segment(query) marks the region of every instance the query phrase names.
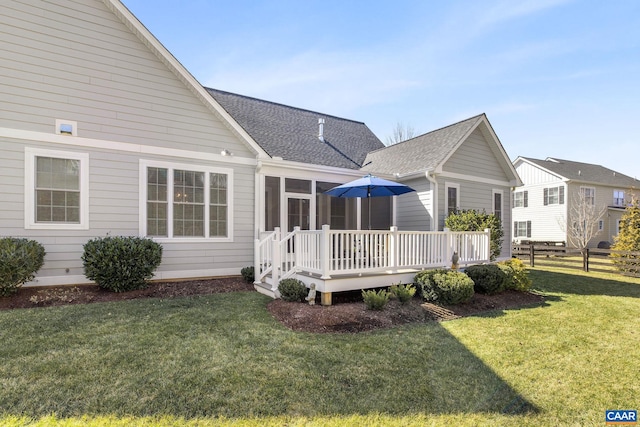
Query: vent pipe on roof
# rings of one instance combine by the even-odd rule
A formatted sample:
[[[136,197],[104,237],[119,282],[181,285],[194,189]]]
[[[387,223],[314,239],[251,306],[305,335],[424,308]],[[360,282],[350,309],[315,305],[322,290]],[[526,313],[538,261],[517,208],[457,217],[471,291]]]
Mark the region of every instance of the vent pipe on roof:
[[[318,138],[322,141],[324,142],[324,127],[325,119],[323,118],[319,118],[318,121],[319,129]]]

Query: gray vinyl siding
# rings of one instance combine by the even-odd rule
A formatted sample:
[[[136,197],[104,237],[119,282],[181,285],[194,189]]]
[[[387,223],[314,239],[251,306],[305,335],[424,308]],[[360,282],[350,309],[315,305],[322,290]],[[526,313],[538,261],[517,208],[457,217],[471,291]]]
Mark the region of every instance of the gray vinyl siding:
[[[88,138],[99,142],[99,148],[22,139],[0,138],[0,193],[3,202],[0,211],[0,236],[24,237],[36,240],[46,247],[45,263],[36,279],[51,279],[61,284],[65,277],[83,277],[81,257],[84,244],[92,238],[110,235],[140,235],[140,160],[152,160],[172,163],[232,169],[234,178],[233,197],[233,240],[227,243],[211,240],[199,242],[174,240],[163,243],[163,261],[157,272],[164,277],[188,277],[196,272],[215,271],[236,275],[242,267],[253,264],[255,166],[211,160],[203,161],[198,153],[219,153],[223,149],[231,150],[235,159],[248,158],[255,159],[255,155],[201,99],[133,34],[100,0],[56,0],[47,2],[19,1],[3,2],[0,6],[0,82],[0,128],[49,134],[55,134],[55,119],[77,121],[78,141]],[[89,158],[89,230],[25,229],[25,147],[87,154]],[[173,157],[169,154],[142,154],[132,151],[118,151],[118,142],[195,152],[193,157]]]
[[[397,225],[399,230],[410,231],[430,231],[433,219],[432,206],[432,192],[430,183],[423,177],[408,181],[402,182],[417,191],[403,195],[398,197],[397,206]]]
[[[240,142],[220,120],[215,119],[211,111],[100,1],[91,0],[65,1],[60,0],[52,2],[4,2],[0,9],[0,57],[12,59],[0,66],[0,127],[29,130],[49,133],[54,131],[55,118],[78,122],[78,136],[195,151],[218,153],[226,147],[237,156],[253,156],[248,147]]]
[[[444,171],[502,181],[509,181],[504,170],[480,129],[476,128],[445,163],[443,166]]]
[[[512,232],[511,203],[510,187],[504,186],[499,186],[473,181],[445,178],[438,178],[438,190],[439,230],[443,230],[445,226],[446,210],[445,200],[446,194],[445,187],[447,183],[459,185],[459,208],[462,210],[474,210],[489,213],[493,213],[493,190],[502,190],[503,205],[502,218],[502,224],[504,235],[502,246],[501,257],[510,257],[511,252],[510,245]]]
[[[89,152],[90,230],[24,230],[24,146],[53,149],[50,145],[5,140],[0,142],[0,146],[4,155],[0,191],[6,198],[0,213],[0,236],[24,237],[36,240],[44,245],[47,253],[45,263],[38,276],[45,277],[83,275],[81,257],[84,243],[92,238],[110,235],[139,235],[139,156],[102,150],[84,150],[65,147],[65,151]],[[157,272],[171,272],[180,276],[191,271],[226,268],[237,270],[252,263],[253,241],[254,170],[251,166],[234,167],[234,211],[229,213],[234,217],[234,242],[205,241],[201,242],[163,242],[163,261]],[[196,161],[190,161],[196,165],[229,168],[226,164]],[[144,156],[146,160],[169,160],[161,156]],[[5,163],[14,167],[4,168]],[[183,158],[178,163],[185,163]]]

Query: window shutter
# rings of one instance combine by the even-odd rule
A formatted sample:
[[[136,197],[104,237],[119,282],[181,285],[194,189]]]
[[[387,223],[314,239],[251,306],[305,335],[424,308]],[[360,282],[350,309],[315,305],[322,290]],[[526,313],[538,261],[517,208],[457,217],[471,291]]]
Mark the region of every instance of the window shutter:
[[[564,204],[564,188],[565,187],[561,186],[559,188],[559,204]]]
[[[527,227],[527,237],[530,238],[531,236],[531,221],[527,221],[526,223]]]
[[[517,225],[517,222],[515,221],[514,220],[513,227],[513,232],[514,238],[520,237],[518,235]]]
[[[524,191],[524,207],[528,207],[528,191]]]
[[[548,188],[544,188],[544,199],[543,203],[546,207],[548,204]]]

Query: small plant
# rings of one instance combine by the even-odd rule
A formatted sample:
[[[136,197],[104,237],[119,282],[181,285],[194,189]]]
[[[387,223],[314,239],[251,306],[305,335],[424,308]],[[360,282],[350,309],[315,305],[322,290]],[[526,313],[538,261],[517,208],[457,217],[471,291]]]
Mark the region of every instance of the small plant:
[[[532,287],[532,282],[528,275],[528,270],[526,269],[524,263],[519,259],[514,258],[504,261],[502,261],[497,264],[507,276],[505,288],[520,291],[527,291]]]
[[[400,284],[395,284],[390,287],[390,292],[392,297],[397,298],[401,304],[405,304],[412,299],[416,292],[416,288],[411,284],[406,285],[399,283]]]
[[[426,300],[432,302],[437,302],[443,304],[453,305],[467,302],[474,296],[474,285],[473,280],[464,273],[452,270],[440,269],[434,270],[426,270],[419,273],[415,276],[414,280],[418,288],[419,294]]]
[[[308,291],[304,283],[297,279],[289,278],[280,281],[278,285],[278,290],[282,299],[282,300],[290,302],[300,302],[304,301],[307,295]]]
[[[254,268],[253,266],[248,266],[241,269],[241,274],[244,279],[247,283],[252,283],[255,281]]]
[[[474,291],[485,294],[494,294],[503,291],[506,287],[506,283],[508,279],[507,274],[496,264],[471,265],[465,269],[465,273],[474,281]]]
[[[145,288],[148,280],[153,277],[153,273],[160,264],[162,259],[162,246],[149,239],[137,237],[109,237],[92,239],[85,244],[82,259],[86,277],[96,282],[99,287],[116,292],[121,292]]]
[[[367,309],[370,310],[382,310],[389,300],[391,293],[385,289],[381,289],[377,291],[373,290],[362,290],[362,296]]]
[[[43,246],[37,241],[20,238],[5,237],[0,239],[0,296],[6,296],[15,293],[21,285],[34,279],[35,275],[44,263],[45,251]]]

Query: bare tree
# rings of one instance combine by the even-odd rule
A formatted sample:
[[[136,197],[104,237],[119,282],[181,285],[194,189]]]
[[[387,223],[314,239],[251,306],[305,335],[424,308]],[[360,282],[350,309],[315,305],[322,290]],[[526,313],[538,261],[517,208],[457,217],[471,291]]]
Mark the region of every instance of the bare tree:
[[[392,135],[387,137],[387,145],[391,145],[413,138],[415,135],[415,131],[413,127],[409,124],[405,124],[399,121],[394,127]]]
[[[607,210],[607,206],[597,206],[592,195],[588,195],[587,192],[582,189],[574,194],[568,215],[569,215],[568,221],[561,223],[562,228],[567,232],[567,237],[570,245],[582,250],[586,249],[589,243],[594,237],[600,233],[598,224],[605,214]]]

